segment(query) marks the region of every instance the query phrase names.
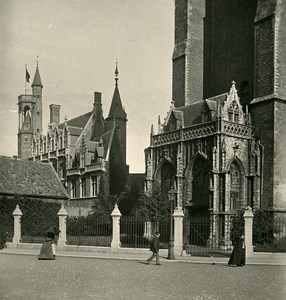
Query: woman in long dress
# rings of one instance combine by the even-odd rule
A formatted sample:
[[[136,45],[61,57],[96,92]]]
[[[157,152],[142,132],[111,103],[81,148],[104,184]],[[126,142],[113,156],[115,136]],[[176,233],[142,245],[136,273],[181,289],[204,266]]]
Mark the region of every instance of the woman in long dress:
[[[230,258],[228,262],[228,265],[235,267],[238,266],[244,266],[245,264],[245,250],[244,235],[239,236],[241,237],[235,239],[233,242],[233,247],[234,247]]]
[[[37,259],[42,260],[54,260],[55,258],[55,256],[53,250],[53,246],[55,242],[54,234],[52,232],[48,232],[45,238],[45,242],[43,244],[40,251],[39,258]]]

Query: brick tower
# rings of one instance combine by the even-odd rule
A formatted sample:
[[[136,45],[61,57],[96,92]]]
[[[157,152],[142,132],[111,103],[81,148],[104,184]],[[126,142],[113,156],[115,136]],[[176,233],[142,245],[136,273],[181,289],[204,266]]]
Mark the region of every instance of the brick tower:
[[[202,50],[203,46],[203,19],[205,11],[204,1],[198,0],[175,0],[175,44],[173,54],[173,81],[172,96],[175,106],[179,107],[193,103],[201,100],[203,95],[203,54]]]
[[[32,86],[32,94],[30,95],[25,94],[18,97],[18,125],[18,157],[24,159],[32,157],[32,147],[33,139],[34,135],[39,135],[42,131],[42,92],[43,86],[42,84],[38,66],[38,62]]]

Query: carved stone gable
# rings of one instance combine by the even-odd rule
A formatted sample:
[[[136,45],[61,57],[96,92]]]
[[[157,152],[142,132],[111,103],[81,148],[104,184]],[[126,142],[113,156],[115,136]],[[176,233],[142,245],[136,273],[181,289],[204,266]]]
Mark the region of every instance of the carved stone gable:
[[[241,124],[245,124],[245,119],[241,104],[240,103],[240,99],[237,93],[237,91],[235,86],[235,82],[233,80],[229,93],[222,109],[221,116],[223,120],[237,123]]]

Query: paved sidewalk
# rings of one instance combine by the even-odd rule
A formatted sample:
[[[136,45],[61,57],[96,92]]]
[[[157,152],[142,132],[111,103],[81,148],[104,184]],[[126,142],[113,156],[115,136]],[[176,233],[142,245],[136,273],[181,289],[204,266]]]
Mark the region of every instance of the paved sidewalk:
[[[145,261],[150,256],[150,252],[146,249],[119,249],[120,253],[114,253],[110,252],[110,248],[106,248],[106,252],[101,248],[97,249],[94,247],[92,251],[84,251],[75,247],[76,250],[56,250],[56,257],[79,257],[84,258],[107,259],[128,260]],[[229,257],[202,257],[186,255],[187,256],[177,256],[175,260],[170,260],[166,259],[167,255],[167,250],[163,248],[160,252],[160,257],[162,262],[174,263],[176,262],[208,264],[227,264]],[[286,265],[286,253],[254,253],[253,257],[246,259],[246,265]],[[19,248],[12,248],[11,245],[4,249],[0,250],[0,254],[8,254],[29,255],[38,256],[41,245],[37,244],[34,245],[28,244],[27,248],[23,247]]]

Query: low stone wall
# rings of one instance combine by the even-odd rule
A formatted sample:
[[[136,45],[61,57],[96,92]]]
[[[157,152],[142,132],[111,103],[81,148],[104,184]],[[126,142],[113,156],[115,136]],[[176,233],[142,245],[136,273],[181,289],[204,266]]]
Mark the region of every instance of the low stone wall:
[[[136,254],[145,255],[147,256],[151,254],[150,250],[146,248],[125,248],[121,247],[115,250],[111,251],[111,247],[104,247],[88,246],[66,245],[62,247],[56,247],[56,250],[71,252],[86,252],[103,253],[107,253],[130,254]],[[15,248],[15,244],[8,242],[6,247],[13,249],[13,248],[22,249],[36,250],[40,251],[42,244],[20,243],[18,243]],[[167,256],[169,250],[165,249],[161,249],[160,252],[160,256]]]

